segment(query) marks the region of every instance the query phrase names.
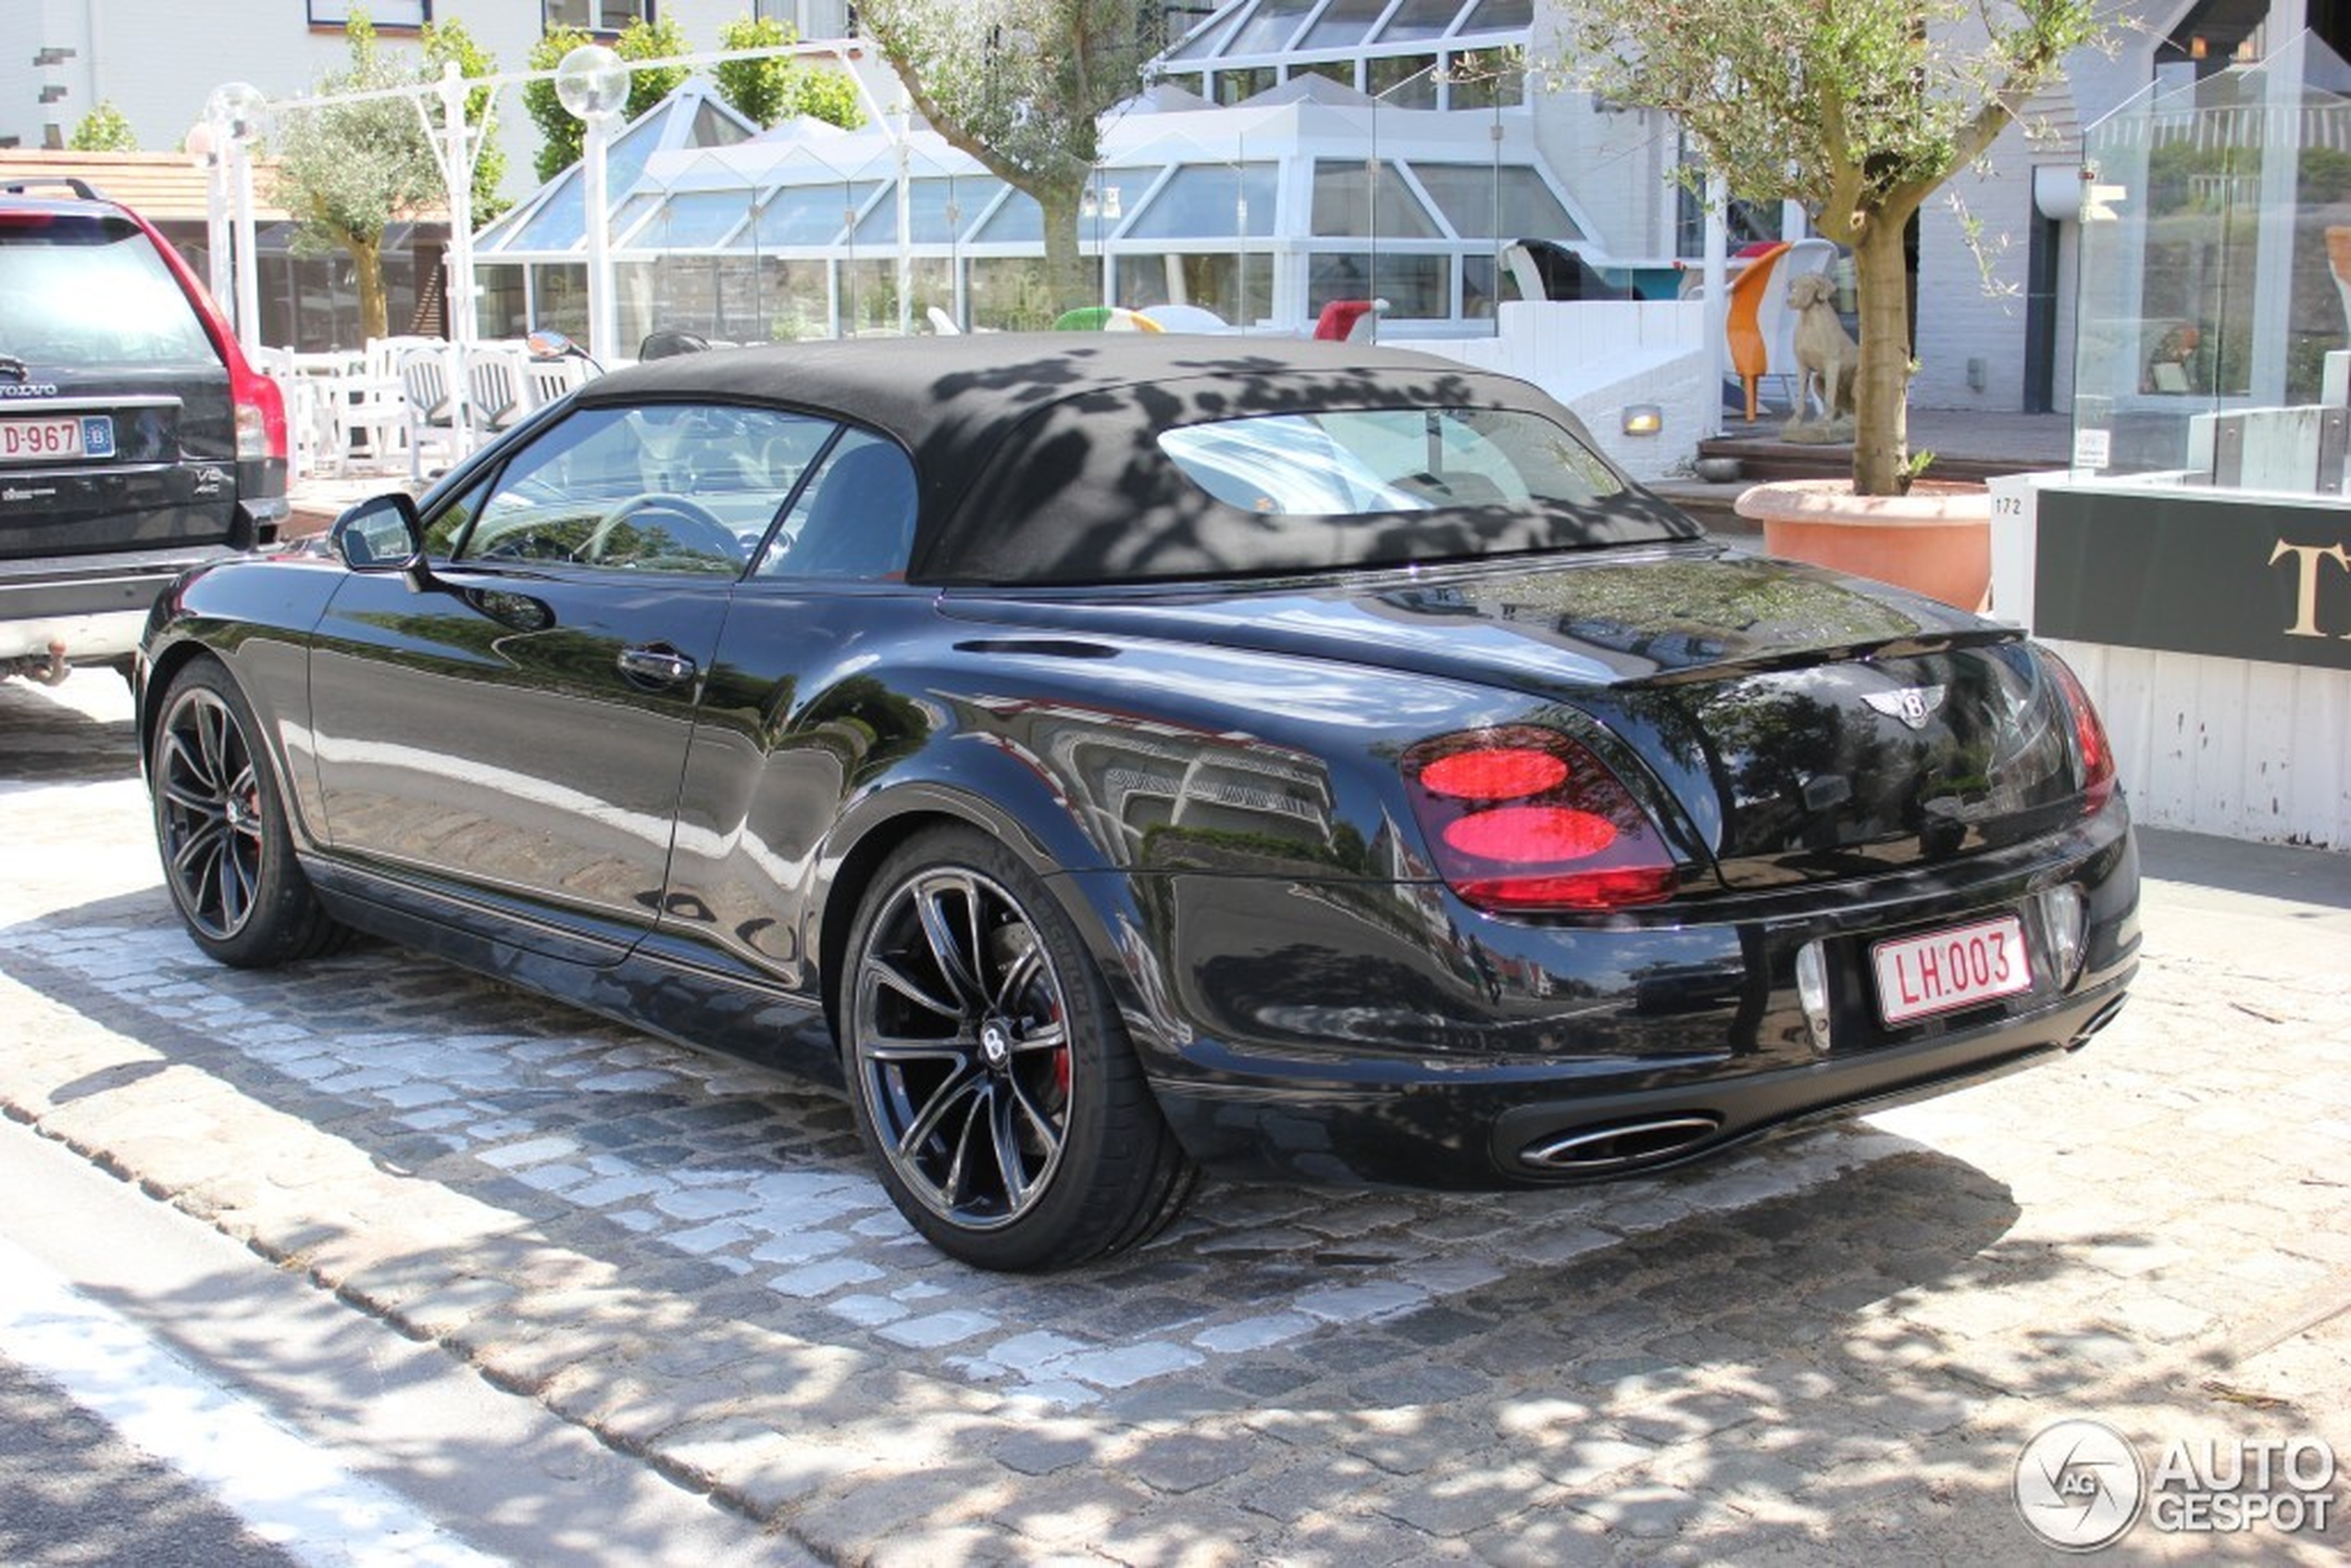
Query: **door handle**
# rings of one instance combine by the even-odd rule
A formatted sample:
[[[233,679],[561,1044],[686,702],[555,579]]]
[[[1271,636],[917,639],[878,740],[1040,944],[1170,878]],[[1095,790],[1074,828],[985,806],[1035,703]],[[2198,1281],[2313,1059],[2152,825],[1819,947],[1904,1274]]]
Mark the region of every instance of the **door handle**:
[[[636,682],[665,686],[684,685],[695,677],[699,668],[694,660],[666,646],[657,644],[653,646],[624,648],[617,655],[616,664],[621,675]]]

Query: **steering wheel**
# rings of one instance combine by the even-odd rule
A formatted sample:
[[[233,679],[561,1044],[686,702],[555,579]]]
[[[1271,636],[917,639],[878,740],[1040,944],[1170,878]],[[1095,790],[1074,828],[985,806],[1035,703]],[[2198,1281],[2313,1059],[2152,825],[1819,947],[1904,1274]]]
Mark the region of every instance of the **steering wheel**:
[[[645,492],[626,500],[605,516],[574,556],[582,563],[600,563],[615,534],[639,515],[665,515],[667,519],[659,525],[668,537],[667,547],[653,554],[657,556],[673,556],[684,553],[706,555],[739,564],[743,560],[742,545],[732,529],[703,504],[675,493]]]

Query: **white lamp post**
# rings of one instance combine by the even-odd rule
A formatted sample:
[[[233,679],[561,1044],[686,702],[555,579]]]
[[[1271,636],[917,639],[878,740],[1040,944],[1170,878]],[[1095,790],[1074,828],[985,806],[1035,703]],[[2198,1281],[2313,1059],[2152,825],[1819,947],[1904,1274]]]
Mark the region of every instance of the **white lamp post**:
[[[257,298],[257,259],[255,249],[253,175],[249,147],[264,133],[267,102],[260,91],[248,83],[233,82],[216,88],[206,101],[205,119],[214,128],[215,143],[226,157],[235,202],[235,323],[241,342],[249,352],[261,346],[261,332]]]
[[[611,126],[628,100],[630,68],[610,49],[591,43],[567,52],[556,68],[555,84],[558,98],[565,109],[583,122],[585,129],[583,171],[589,278],[590,352],[610,362],[617,353],[616,305],[610,252],[607,182],[607,144]]]
[[[216,302],[233,302],[234,276],[229,230],[226,165],[212,124],[200,119],[188,132],[182,144],[192,167],[205,170],[207,183],[206,238],[209,291]]]

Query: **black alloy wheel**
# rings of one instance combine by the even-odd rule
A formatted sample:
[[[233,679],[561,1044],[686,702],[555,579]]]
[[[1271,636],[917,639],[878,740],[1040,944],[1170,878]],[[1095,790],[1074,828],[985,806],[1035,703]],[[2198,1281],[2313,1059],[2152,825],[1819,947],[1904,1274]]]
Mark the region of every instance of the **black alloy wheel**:
[[[1051,894],[1003,846],[975,833],[949,829],[915,839],[887,862],[852,939],[846,995],[848,1074],[860,1123],[900,1211],[941,1250],[976,1266],[1012,1270],[1056,1266],[1137,1243],[1162,1229],[1189,1194],[1193,1171],[1161,1118],[1098,975]]]
[[[167,694],[155,729],[150,776],[157,840],[167,887],[193,940],[216,960],[240,966],[266,966],[322,952],[338,942],[344,931],[319,907],[297,865],[277,784],[253,742],[259,727],[225,669],[207,660],[190,665],[175,678]]]

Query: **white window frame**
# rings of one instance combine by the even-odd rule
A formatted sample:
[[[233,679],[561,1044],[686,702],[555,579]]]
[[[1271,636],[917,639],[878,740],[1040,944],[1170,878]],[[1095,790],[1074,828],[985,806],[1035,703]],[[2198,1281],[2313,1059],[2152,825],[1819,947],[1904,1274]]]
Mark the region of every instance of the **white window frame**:
[[[621,29],[602,26],[595,19],[600,16],[609,0],[569,0],[573,4],[582,6],[590,14],[590,20],[583,22],[573,21],[557,14],[566,0],[541,0],[542,31],[560,26],[580,28],[598,36],[614,37]],[[628,0],[635,13],[635,19],[650,24],[656,19],[656,0]]]
[[[417,31],[432,20],[433,0],[306,0],[307,23],[312,29],[344,28],[354,8],[365,8],[372,24],[378,31]]]

